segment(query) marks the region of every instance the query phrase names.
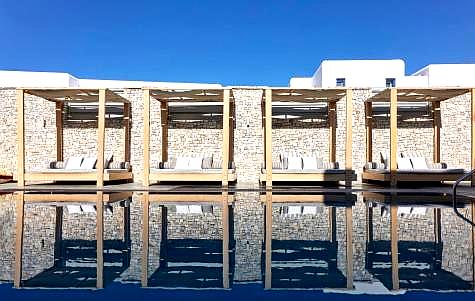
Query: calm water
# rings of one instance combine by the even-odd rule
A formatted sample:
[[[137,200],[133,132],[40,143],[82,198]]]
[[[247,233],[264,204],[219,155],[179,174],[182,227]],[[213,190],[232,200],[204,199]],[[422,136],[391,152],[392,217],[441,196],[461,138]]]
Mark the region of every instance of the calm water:
[[[451,197],[439,194],[390,194],[369,192],[313,194],[278,193],[268,194],[255,191],[240,191],[232,193],[191,193],[147,194],[129,192],[94,194],[25,193],[22,264],[15,262],[15,237],[19,230],[16,213],[16,204],[22,195],[6,194],[0,196],[0,254],[2,262],[0,266],[0,291],[9,298],[50,298],[50,290],[35,291],[12,288],[15,277],[21,271],[21,288],[64,288],[56,294],[80,294],[69,288],[93,288],[103,285],[106,289],[89,293],[103,295],[118,293],[123,297],[133,291],[137,296],[151,293],[143,288],[160,288],[154,292],[170,297],[191,298],[202,296],[202,289],[211,289],[208,293],[215,297],[256,295],[290,298],[294,296],[318,296],[325,293],[360,294],[410,294],[414,291],[464,291],[473,296],[475,267],[472,226],[456,215],[451,207]],[[104,197],[104,228],[96,235],[97,211],[95,205],[98,197]],[[472,199],[462,198],[458,210],[470,220]],[[97,259],[97,247],[101,248],[103,235],[103,263]],[[172,291],[162,289],[180,289]]]

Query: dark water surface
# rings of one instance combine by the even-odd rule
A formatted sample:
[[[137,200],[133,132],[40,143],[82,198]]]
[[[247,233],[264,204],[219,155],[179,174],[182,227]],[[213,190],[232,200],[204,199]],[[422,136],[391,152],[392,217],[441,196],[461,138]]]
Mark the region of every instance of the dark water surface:
[[[333,191],[316,193],[282,191],[274,192],[245,191],[139,193],[135,192],[97,193],[20,192],[0,195],[0,300],[111,299],[128,300],[133,299],[241,299],[256,298],[277,300],[295,298],[355,299],[372,298],[385,299],[474,298],[474,232],[471,225],[456,215],[451,207],[451,196],[434,193],[421,194],[372,192],[342,193]],[[458,210],[468,219],[472,219],[473,200],[461,197]],[[24,201],[23,224],[21,220],[21,201]],[[103,211],[98,205],[103,200]]]

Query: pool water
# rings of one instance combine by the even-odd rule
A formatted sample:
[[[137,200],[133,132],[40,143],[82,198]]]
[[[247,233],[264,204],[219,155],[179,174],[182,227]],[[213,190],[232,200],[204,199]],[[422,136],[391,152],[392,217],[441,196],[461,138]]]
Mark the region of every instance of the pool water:
[[[0,196],[0,223],[2,238],[0,242],[0,295],[10,299],[40,300],[98,298],[227,299],[259,298],[272,299],[322,297],[358,299],[372,294],[373,298],[436,298],[446,296],[473,298],[475,264],[473,242],[475,233],[471,224],[454,213],[450,195],[437,193],[335,192],[278,191],[273,193],[249,190],[238,191],[164,192],[158,193],[130,192],[98,193],[44,192],[6,193]],[[467,197],[459,198],[458,211],[472,221],[473,200]],[[96,207],[98,198],[104,202],[103,212]],[[24,199],[23,224],[19,210]]]

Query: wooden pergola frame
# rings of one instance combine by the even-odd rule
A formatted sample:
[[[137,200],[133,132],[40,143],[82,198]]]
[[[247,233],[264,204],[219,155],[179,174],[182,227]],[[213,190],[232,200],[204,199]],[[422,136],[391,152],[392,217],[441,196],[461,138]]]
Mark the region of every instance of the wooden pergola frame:
[[[61,240],[62,236],[63,212],[63,205],[79,203],[88,203],[96,205],[96,232],[97,248],[96,252],[97,260],[96,287],[103,288],[104,282],[104,205],[111,204],[128,199],[132,199],[132,192],[104,193],[102,190],[95,193],[86,194],[48,193],[26,193],[22,191],[16,193],[16,223],[15,254],[14,277],[14,288],[20,288],[22,284],[22,269],[24,225],[24,219],[25,215],[24,211],[26,203],[37,204],[47,204],[56,206],[55,240]],[[124,224],[129,224],[130,222],[127,218],[128,214],[124,214]],[[55,247],[55,258],[57,257],[58,249],[57,244]],[[127,237],[125,233],[126,226],[124,229],[124,239]],[[131,209],[125,206],[123,211]]]
[[[432,102],[433,126],[434,133],[433,138],[433,160],[436,164],[440,162],[440,135],[441,123],[440,102],[468,93],[471,93],[471,169],[475,169],[475,88],[470,89],[466,88],[390,88],[379,92],[366,100],[365,104],[366,126],[366,161],[372,162],[373,141],[372,136],[373,122],[372,115],[372,102],[389,102],[390,106],[390,174],[388,175],[363,172],[363,180],[389,181],[392,187],[397,186],[397,181],[430,181],[439,179],[442,175],[426,174],[403,174],[399,175],[397,171],[397,104],[399,101],[406,102]],[[444,175],[443,180],[453,181],[459,178],[462,174],[454,174],[450,175]],[[472,186],[475,185],[475,178],[472,178]]]
[[[223,186],[228,186],[228,182],[235,180],[235,175],[230,174],[228,170],[229,166],[230,158],[233,159],[234,123],[233,109],[234,103],[230,88],[200,89],[165,89],[143,88],[144,118],[144,162],[143,185],[148,186],[154,181],[220,181]],[[150,113],[151,97],[160,102],[161,106],[161,138],[162,162],[168,161],[168,128],[169,102],[189,103],[198,102],[215,102],[223,104],[223,131],[222,154],[222,170],[221,174],[193,173],[181,172],[166,174],[154,174],[150,172]]]
[[[303,89],[281,88],[269,88],[265,90],[264,101],[263,119],[264,137],[264,158],[266,173],[265,175],[266,187],[272,187],[272,180],[281,181],[336,181],[345,180],[345,186],[350,187],[353,180],[352,161],[352,121],[353,105],[352,103],[353,93],[352,89],[345,88],[325,89]],[[345,153],[345,174],[342,180],[340,175],[322,175],[320,179],[316,179],[315,175],[295,174],[291,175],[281,174],[274,174],[272,171],[272,102],[317,103],[321,102],[328,103],[329,131],[329,162],[336,162],[336,130],[337,126],[336,109],[336,103],[344,97],[346,104],[346,130]]]
[[[143,216],[142,246],[141,279],[141,287],[148,287],[148,279],[149,275],[148,271],[149,265],[149,243],[150,211],[150,203],[154,203],[162,205],[173,204],[202,204],[218,206],[222,206],[222,226],[223,234],[222,243],[223,279],[222,281],[224,290],[230,288],[230,283],[229,274],[230,270],[229,253],[229,247],[230,237],[229,232],[230,228],[229,211],[229,206],[233,204],[234,200],[234,195],[230,195],[226,190],[219,194],[186,194],[160,193],[152,194],[148,192],[144,192],[142,196]],[[168,218],[168,211],[162,209],[162,225],[167,224]],[[166,230],[162,227],[162,231]]]
[[[130,102],[115,91],[108,89],[67,88],[20,88],[16,90],[17,98],[17,141],[18,145],[17,162],[17,170],[18,174],[17,179],[18,186],[23,187],[26,181],[61,180],[68,181],[96,181],[97,188],[103,188],[105,181],[127,179],[131,178],[131,174],[129,171],[124,175],[104,174],[105,124],[105,112],[106,102],[119,102],[124,104],[125,136],[124,147],[125,161],[130,162],[130,145],[131,141],[130,126],[131,109]],[[57,144],[56,151],[56,160],[63,161],[63,117],[64,103],[67,102],[91,103],[98,102],[99,109],[98,116],[98,145],[96,169],[96,175],[87,172],[70,174],[68,172],[51,174],[45,173],[25,173],[25,94],[36,96],[56,103],[56,140]]]
[[[265,245],[265,279],[264,281],[265,289],[272,289],[272,242],[273,220],[272,209],[273,205],[280,205],[280,206],[296,204],[320,204],[324,203],[329,199],[334,199],[338,202],[344,202],[346,227],[346,256],[347,262],[346,266],[347,272],[347,289],[353,289],[353,212],[352,208],[354,204],[353,194],[345,193],[332,195],[314,194],[297,194],[293,195],[287,194],[277,194],[270,191],[266,191],[265,195],[261,195],[261,200],[264,204],[265,211],[264,215],[265,223],[264,229],[265,233],[265,237],[264,241]],[[329,235],[329,241],[336,241],[336,207],[326,203],[329,209],[328,221]]]

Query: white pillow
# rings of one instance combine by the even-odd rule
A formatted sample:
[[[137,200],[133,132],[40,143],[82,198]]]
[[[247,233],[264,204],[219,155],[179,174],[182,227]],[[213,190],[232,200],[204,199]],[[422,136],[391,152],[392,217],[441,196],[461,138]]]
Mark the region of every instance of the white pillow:
[[[104,169],[108,169],[109,167],[109,165],[113,158],[113,154],[111,153],[107,154],[106,154],[104,158]]]
[[[189,207],[186,205],[176,205],[176,213],[179,214],[188,214],[189,212]]]
[[[318,169],[317,158],[315,157],[302,157],[303,165],[303,170],[314,170]]]
[[[188,167],[190,159],[189,157],[177,157],[175,167],[175,169],[188,169]]]
[[[400,169],[413,169],[413,167],[410,159],[408,158],[404,158],[398,157],[397,160],[397,168]]]
[[[411,157],[410,159],[412,163],[414,169],[428,169],[428,166],[425,158],[423,157]]]
[[[301,170],[302,168],[302,158],[300,157],[288,157],[288,169],[294,169]]]
[[[189,213],[194,214],[201,214],[203,213],[201,205],[189,205]]]
[[[82,162],[80,166],[81,169],[94,169],[95,165],[97,161],[97,158],[95,157],[85,157]]]
[[[202,161],[203,161],[202,157],[193,157],[189,159],[188,168],[188,169],[193,170],[201,170],[202,168]]]
[[[65,164],[65,169],[70,169],[68,170],[77,169],[81,169],[81,164],[83,160],[83,158],[82,156],[78,156],[76,157],[72,157],[68,158],[66,165]]]

